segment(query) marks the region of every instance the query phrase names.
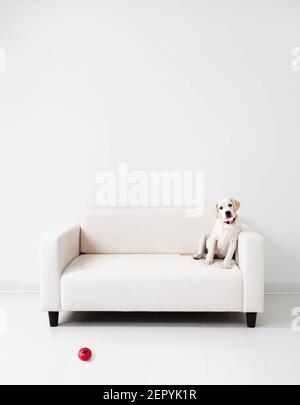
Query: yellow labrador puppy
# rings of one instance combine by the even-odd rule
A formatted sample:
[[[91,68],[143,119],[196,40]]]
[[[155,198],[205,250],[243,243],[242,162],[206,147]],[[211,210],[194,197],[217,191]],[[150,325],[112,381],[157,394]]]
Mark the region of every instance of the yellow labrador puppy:
[[[193,256],[194,260],[198,260],[205,257],[204,263],[210,265],[212,264],[214,258],[224,259],[222,265],[223,269],[230,269],[232,260],[236,249],[238,237],[241,230],[241,223],[237,214],[240,204],[236,199],[230,198],[225,198],[220,200],[219,200],[214,209],[217,220],[212,232],[210,235],[205,234],[201,235],[199,243],[198,253]]]

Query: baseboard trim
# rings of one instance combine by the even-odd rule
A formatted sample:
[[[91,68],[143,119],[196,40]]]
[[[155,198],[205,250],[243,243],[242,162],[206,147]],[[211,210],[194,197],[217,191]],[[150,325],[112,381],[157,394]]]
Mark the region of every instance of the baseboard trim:
[[[300,294],[300,283],[265,283],[265,294],[287,294],[296,295]]]
[[[0,282],[0,293],[24,293],[39,294],[39,282]],[[287,294],[296,295],[300,294],[300,283],[265,283],[265,295],[274,294]]]
[[[39,294],[40,290],[38,282],[0,282],[0,292],[3,293],[22,293]]]

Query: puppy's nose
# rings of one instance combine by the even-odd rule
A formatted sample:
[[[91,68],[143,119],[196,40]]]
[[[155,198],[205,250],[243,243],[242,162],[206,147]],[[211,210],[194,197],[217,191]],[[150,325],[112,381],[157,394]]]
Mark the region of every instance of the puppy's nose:
[[[231,212],[230,211],[226,211],[225,213],[227,218],[230,218],[231,216]]]

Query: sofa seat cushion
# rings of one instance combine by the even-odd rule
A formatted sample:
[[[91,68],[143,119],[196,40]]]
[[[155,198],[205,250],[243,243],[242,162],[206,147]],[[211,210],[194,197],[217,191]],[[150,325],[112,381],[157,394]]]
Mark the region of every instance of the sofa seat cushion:
[[[79,311],[242,311],[243,288],[240,270],[236,264],[229,270],[222,269],[220,260],[209,266],[200,261],[195,261],[190,256],[174,254],[83,254],[76,258],[64,271],[61,278],[61,294],[62,310]]]

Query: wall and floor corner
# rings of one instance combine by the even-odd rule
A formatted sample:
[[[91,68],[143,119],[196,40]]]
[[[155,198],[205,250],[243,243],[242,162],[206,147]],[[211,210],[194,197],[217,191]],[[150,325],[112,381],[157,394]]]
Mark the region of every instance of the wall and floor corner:
[[[0,70],[0,112],[1,256],[0,289],[33,290],[38,289],[38,240],[43,233],[64,223],[78,220],[81,210],[96,207],[96,174],[103,169],[115,169],[119,162],[126,162],[131,170],[203,170],[205,174],[205,200],[207,209],[219,196],[232,195],[241,199],[241,217],[265,236],[267,253],[266,283],[268,292],[300,292],[299,251],[300,229],[297,225],[300,195],[298,184],[299,162],[299,133],[300,71],[293,67],[293,49],[300,47],[300,4],[297,0],[279,1],[182,1],[82,1],[10,1],[0,0],[0,43],[2,63]]]

